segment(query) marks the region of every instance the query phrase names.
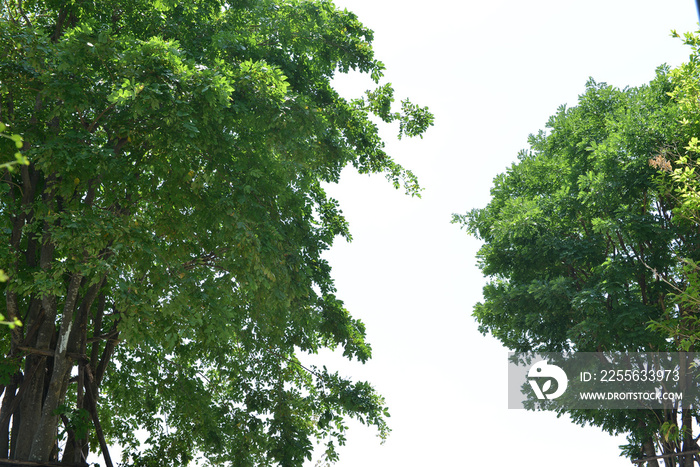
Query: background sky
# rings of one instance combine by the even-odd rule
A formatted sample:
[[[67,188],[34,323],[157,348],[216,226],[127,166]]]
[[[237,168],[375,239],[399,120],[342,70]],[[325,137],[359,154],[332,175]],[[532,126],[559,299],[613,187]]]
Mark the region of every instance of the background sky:
[[[383,82],[393,82],[398,100],[409,96],[414,103],[429,106],[437,119],[423,139],[396,140],[397,127],[382,128],[389,153],[400,163],[415,172],[425,190],[420,200],[393,189],[381,175],[360,176],[346,169],[340,183],[327,189],[339,201],[355,239],[350,243],[339,240],[328,254],[339,295],[353,315],[365,322],[374,357],[368,364],[348,363],[325,354],[316,359],[356,379],[370,380],[389,403],[393,433],[383,446],[372,429],[353,424],[338,466],[434,465],[457,466],[476,464],[534,466],[631,466],[618,452],[625,437],[613,437],[594,427],[583,428],[550,413],[507,409],[507,350],[491,337],[481,335],[471,314],[473,305],[481,299],[485,281],[475,263],[479,242],[451,223],[451,215],[487,205],[493,178],[515,161],[518,151],[527,147],[527,135],[538,131],[561,104],[575,105],[589,77],[620,87],[647,84],[660,64],[678,65],[687,59],[690,49],[669,35],[672,28],[682,32],[697,30],[698,15],[693,0],[593,0],[574,2],[555,0],[409,1],[387,0],[336,0],[335,4],[354,12],[375,34],[375,54],[388,68]],[[352,75],[337,79],[338,88],[348,96],[356,96],[373,85],[367,77]]]

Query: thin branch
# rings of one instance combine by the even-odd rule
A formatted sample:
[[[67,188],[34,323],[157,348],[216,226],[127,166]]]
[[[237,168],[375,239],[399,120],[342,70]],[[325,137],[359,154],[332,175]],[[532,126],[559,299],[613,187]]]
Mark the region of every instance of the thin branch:
[[[96,381],[96,388],[100,385],[106,371],[107,366],[110,361],[117,344],[120,342],[117,338],[119,333],[118,330],[114,338],[108,339],[98,365],[96,369],[96,375],[95,373]],[[117,330],[120,319],[118,319],[113,326],[113,330]]]
[[[35,348],[22,346],[18,346],[17,349],[26,352],[30,354],[38,355],[52,358],[56,356],[56,351]],[[83,353],[73,352],[66,352],[66,356],[73,360],[78,361],[87,361],[88,359],[87,355]]]
[[[22,0],[19,0],[17,1],[18,9],[21,15],[25,20],[30,27],[31,29],[33,26],[31,22],[24,11],[22,7]]]
[[[677,286],[668,280],[665,276],[661,274],[654,268],[648,265],[642,258],[638,258],[641,263],[652,272],[657,280],[660,280],[668,285],[675,291],[679,294],[685,294],[685,291],[681,289]],[[700,306],[700,299],[695,298],[690,299]]]
[[[171,365],[179,367],[185,369],[189,369],[186,366],[168,359],[169,358],[163,357],[162,360]],[[204,374],[197,370],[195,370],[195,374],[200,376],[208,382],[206,383],[211,383],[211,382],[208,377]]]
[[[114,339],[119,333],[119,331],[115,328],[112,329],[112,330],[105,334],[104,334],[97,336],[92,337],[87,339],[87,343],[93,343],[105,340],[114,340]]]
[[[116,103],[111,105],[106,108],[96,117],[93,120],[87,128],[87,131],[91,133],[95,131],[95,127],[98,122],[105,114],[106,113],[115,107]]]
[[[107,467],[113,467],[113,465],[106,441],[105,440],[103,431],[98,417],[97,410],[96,397],[93,391],[92,385],[96,383],[89,364],[84,365],[84,370],[87,377],[84,384],[89,411],[93,420],[101,450]]]
[[[73,466],[60,462],[38,462],[24,461],[8,459],[0,459],[0,466],[21,467],[27,466],[28,467],[88,467],[89,464],[83,463]]]
[[[653,457],[646,458],[633,460],[630,462],[637,464],[639,464],[653,460],[663,459],[668,458],[683,456],[700,453],[700,450],[695,450],[691,451],[666,454]]]

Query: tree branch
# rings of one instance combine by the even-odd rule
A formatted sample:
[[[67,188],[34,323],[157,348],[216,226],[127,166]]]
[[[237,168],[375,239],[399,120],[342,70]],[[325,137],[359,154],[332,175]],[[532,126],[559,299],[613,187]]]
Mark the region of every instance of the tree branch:
[[[113,467],[113,465],[98,416],[96,402],[96,397],[92,390],[93,386],[96,382],[88,363],[83,367],[87,376],[85,383],[86,398],[88,402],[88,410],[91,414],[102,453],[107,467]]]

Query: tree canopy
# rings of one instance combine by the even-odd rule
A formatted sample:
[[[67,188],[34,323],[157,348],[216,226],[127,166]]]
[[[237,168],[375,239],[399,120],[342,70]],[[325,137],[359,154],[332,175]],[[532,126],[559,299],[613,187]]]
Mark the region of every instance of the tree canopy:
[[[428,110],[405,100],[396,112],[391,84],[380,84],[383,67],[371,50],[373,35],[353,14],[325,1],[274,0],[194,1],[149,0],[83,1],[28,0],[0,3],[0,120],[23,139],[21,153],[30,163],[2,174],[0,220],[5,239],[0,250],[0,266],[7,274],[0,314],[24,324],[0,336],[4,359],[0,365],[0,458],[42,462],[57,460],[76,465],[99,446],[109,466],[108,444],[116,442],[124,447],[124,463],[136,466],[184,465],[200,456],[212,465],[300,465],[310,457],[314,438],[325,440],[329,459],[336,460],[335,445],[343,443],[348,416],[377,427],[383,438],[387,433],[385,400],[366,382],[354,382],[326,368],[304,367],[298,356],[325,348],[340,348],[345,356],[365,362],[371,355],[363,323],[351,317],[336,294],[329,264],[321,256],[337,236],[351,238],[338,203],[326,195],[322,184],[335,182],[348,164],[362,173],[380,173],[415,196],[420,189],[414,176],[385,153],[375,122],[398,122],[400,136],[420,136],[434,121]],[[333,89],[332,76],[353,70],[369,74],[378,87],[351,101]],[[0,155],[12,157],[15,142],[0,137]],[[145,446],[135,435],[138,429],[148,434]]]
[[[529,137],[530,148],[521,152],[516,163],[495,179],[488,206],[454,217],[484,243],[478,254],[480,268],[491,281],[484,287],[484,300],[476,305],[473,312],[483,333],[491,333],[516,352],[609,351],[645,352],[694,350],[693,343],[685,338],[688,323],[697,323],[697,300],[692,307],[680,299],[692,276],[687,266],[700,260],[700,230],[679,211],[682,197],[674,195],[664,174],[670,165],[670,153],[689,155],[687,145],[697,127],[698,40],[689,34],[689,43],[694,49],[689,63],[675,71],[663,66],[657,69],[656,78],[647,85],[622,90],[590,79],[576,106],[562,107],[547,122],[546,129]],[[628,433],[630,442],[623,452],[634,459],[695,449],[692,431],[695,406],[665,411],[612,411],[566,410],[576,422],[596,425],[611,433]],[[688,93],[692,82],[696,93]]]

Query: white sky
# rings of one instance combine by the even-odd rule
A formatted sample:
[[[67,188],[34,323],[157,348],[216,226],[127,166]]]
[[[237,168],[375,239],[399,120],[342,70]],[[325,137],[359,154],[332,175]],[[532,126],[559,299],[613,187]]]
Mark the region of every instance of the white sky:
[[[672,28],[681,32],[697,30],[697,14],[693,0],[593,0],[573,2],[557,0],[407,1],[389,0],[336,0],[335,4],[355,12],[374,31],[376,56],[388,66],[385,81],[393,82],[398,98],[410,97],[413,102],[430,107],[437,119],[423,140],[395,141],[396,128],[384,134],[389,152],[401,163],[415,172],[425,189],[422,199],[411,198],[392,188],[382,176],[362,177],[346,170],[340,185],[329,187],[329,192],[340,201],[355,240],[350,244],[339,241],[328,255],[340,296],[355,317],[364,320],[375,355],[368,364],[334,362],[333,367],[356,379],[370,380],[388,400],[393,432],[386,444],[380,445],[373,429],[353,425],[341,454],[340,467],[401,465],[416,466],[509,465],[528,466],[630,466],[629,461],[617,456],[625,438],[613,438],[594,427],[583,428],[549,414],[507,409],[507,351],[494,338],[481,336],[471,315],[473,304],[481,300],[484,281],[474,259],[479,243],[450,222],[451,213],[462,213],[488,203],[492,179],[515,160],[529,133],[537,132],[561,104],[575,105],[589,76],[619,87],[641,85],[653,78],[655,68],[664,62],[674,67],[687,59],[689,49],[668,35]],[[354,76],[337,81],[347,95],[359,94],[372,84],[369,80]]]

